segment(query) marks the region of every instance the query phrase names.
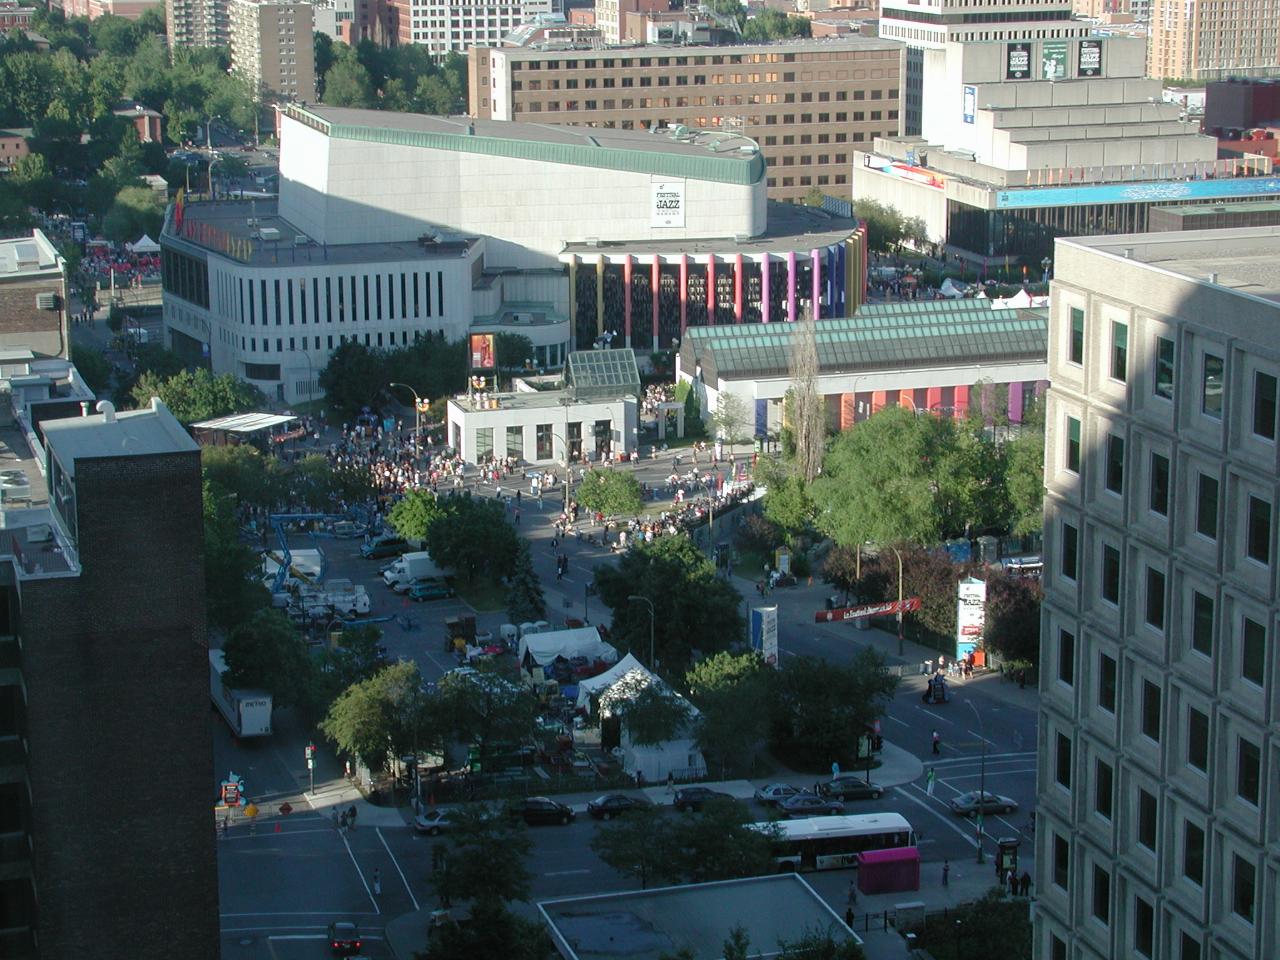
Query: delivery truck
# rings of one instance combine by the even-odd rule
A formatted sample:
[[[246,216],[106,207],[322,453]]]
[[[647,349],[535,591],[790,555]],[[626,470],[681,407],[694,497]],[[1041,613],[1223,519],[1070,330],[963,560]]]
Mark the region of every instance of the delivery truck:
[[[348,579],[329,579],[321,586],[302,585],[298,588],[298,599],[305,609],[324,607],[331,609],[336,615],[347,616],[363,615],[370,613],[371,603],[366,588],[362,585],[355,585]]]
[[[272,733],[272,699],[270,694],[262,690],[234,689],[225,685],[223,681],[227,668],[222,650],[213,649],[209,650],[211,698],[237,738],[268,736]]]
[[[444,578],[449,572],[438,566],[431,558],[427,551],[418,551],[404,554],[386,568],[383,574],[384,581],[389,587],[394,587],[399,583],[425,578]]]

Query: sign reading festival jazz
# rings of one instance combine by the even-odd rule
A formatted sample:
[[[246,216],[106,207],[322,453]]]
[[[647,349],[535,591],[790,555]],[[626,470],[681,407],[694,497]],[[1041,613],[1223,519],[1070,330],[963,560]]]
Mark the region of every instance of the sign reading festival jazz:
[[[1018,43],[1010,43],[1006,45],[1006,79],[1018,80],[1031,78],[1031,44],[1023,42]]]
[[[1079,44],[1078,54],[1077,77],[1095,77],[1102,75],[1102,42],[1098,40],[1092,40],[1082,39]]]
[[[651,181],[652,197],[651,226],[657,228],[683,228],[685,224],[685,180],[670,180],[658,181]]]

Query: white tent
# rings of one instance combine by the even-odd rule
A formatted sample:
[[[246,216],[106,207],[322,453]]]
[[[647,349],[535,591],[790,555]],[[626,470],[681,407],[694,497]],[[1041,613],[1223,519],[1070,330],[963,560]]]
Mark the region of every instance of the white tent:
[[[141,238],[132,244],[126,244],[127,249],[132,252],[138,254],[148,254],[160,252],[160,245],[150,238],[148,234],[144,234]]]
[[[646,677],[653,678],[653,674],[644,667],[633,654],[629,653],[608,670],[596,676],[578,681],[578,691],[577,706],[586,708],[589,712],[592,698],[612,686],[628,674],[637,670]]]
[[[939,293],[948,298],[953,299],[963,297],[967,290],[967,285],[955,282],[952,278],[947,277],[943,282],[939,289]]]
[[[569,659],[579,656],[611,662],[617,661],[617,650],[601,640],[598,630],[594,626],[527,635],[521,637],[518,654],[519,661],[523,664],[527,654],[537,665],[544,666],[553,662],[559,657]]]

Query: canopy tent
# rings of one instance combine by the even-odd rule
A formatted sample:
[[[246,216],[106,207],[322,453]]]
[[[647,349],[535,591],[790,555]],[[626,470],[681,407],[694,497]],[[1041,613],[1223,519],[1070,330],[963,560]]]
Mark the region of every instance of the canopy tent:
[[[150,254],[160,252],[160,245],[145,234],[132,244],[126,244],[126,248],[131,252],[137,254]]]
[[[522,664],[527,664],[526,656],[541,667],[554,662],[559,656],[568,659],[581,656],[592,660],[617,661],[617,650],[601,640],[599,632],[594,626],[545,633],[527,634],[520,638],[518,657]]]
[[[939,289],[941,295],[950,299],[956,299],[962,297],[967,291],[967,285],[960,283],[956,283],[952,278],[947,277],[943,282]]]
[[[585,707],[589,711],[592,697],[598,695],[612,686],[628,674],[637,670],[646,677],[652,678],[654,676],[629,652],[625,657],[605,672],[594,677],[580,680],[576,703],[578,707]]]

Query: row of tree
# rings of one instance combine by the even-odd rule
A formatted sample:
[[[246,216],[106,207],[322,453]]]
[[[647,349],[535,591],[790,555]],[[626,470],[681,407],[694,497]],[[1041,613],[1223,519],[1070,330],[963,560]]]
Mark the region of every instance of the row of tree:
[[[393,505],[387,516],[387,522],[396,532],[407,539],[423,541],[435,562],[442,566],[455,569],[470,583],[483,576],[495,581],[504,581],[514,573],[520,554],[520,542],[502,501],[469,496],[437,496],[427,489],[411,489]]]
[[[327,105],[451,115],[465,113],[467,108],[467,62],[465,56],[452,52],[437,64],[423,45],[412,44],[385,47],[364,39],[354,47],[332,41],[326,34],[316,34],[316,71],[321,98]]]

